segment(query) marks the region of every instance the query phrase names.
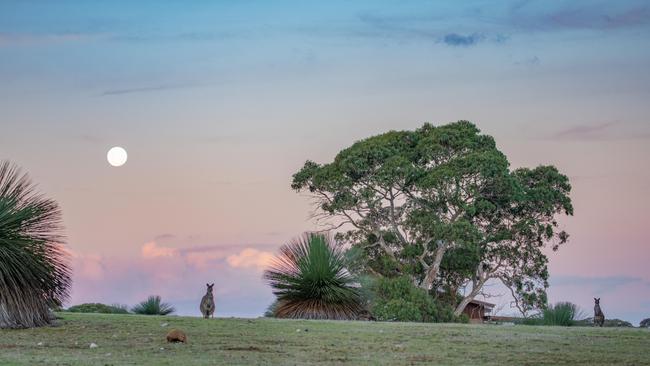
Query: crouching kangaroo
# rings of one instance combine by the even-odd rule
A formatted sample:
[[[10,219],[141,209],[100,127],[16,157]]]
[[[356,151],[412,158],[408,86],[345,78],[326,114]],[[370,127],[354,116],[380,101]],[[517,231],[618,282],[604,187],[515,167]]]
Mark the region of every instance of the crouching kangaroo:
[[[594,311],[594,326],[598,325],[598,326],[602,327],[604,323],[605,318],[604,313],[603,313],[599,303],[600,302],[600,298],[594,298],[595,302]]]
[[[206,284],[207,288],[207,292],[202,298],[200,305],[200,310],[204,318],[214,317],[213,316],[215,309],[215,303],[213,293],[213,289],[214,283],[212,284]]]

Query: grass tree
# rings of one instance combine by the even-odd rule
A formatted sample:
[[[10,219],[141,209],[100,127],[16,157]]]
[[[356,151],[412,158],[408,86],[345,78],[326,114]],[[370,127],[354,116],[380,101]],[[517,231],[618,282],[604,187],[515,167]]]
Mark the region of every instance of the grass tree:
[[[269,282],[278,301],[274,309],[275,316],[279,318],[329,319],[355,319],[362,308],[359,292],[353,285],[354,280],[345,267],[345,259],[343,250],[328,236],[320,234],[306,234],[281,247],[280,252],[264,275],[265,279]]]
[[[554,305],[550,305],[542,311],[542,321],[544,325],[551,325],[568,326],[575,325],[577,321],[584,317],[583,313],[577,305],[569,302],[559,302]]]
[[[13,328],[34,327],[47,325],[52,321],[51,308],[58,307],[67,299],[71,282],[68,256],[63,248],[61,213],[59,207],[55,201],[46,198],[37,192],[29,177],[14,165],[5,161],[0,163],[0,328]]]
[[[162,301],[160,296],[149,296],[147,300],[143,301],[132,308],[132,312],[136,314],[147,315],[167,315],[171,314],[175,312],[175,308],[169,304]]]
[[[567,326],[578,325],[587,321],[584,312],[576,305],[569,302],[559,302],[553,305],[549,305],[545,308],[541,310],[541,312],[531,317],[524,319],[523,324],[532,325],[561,326]]]

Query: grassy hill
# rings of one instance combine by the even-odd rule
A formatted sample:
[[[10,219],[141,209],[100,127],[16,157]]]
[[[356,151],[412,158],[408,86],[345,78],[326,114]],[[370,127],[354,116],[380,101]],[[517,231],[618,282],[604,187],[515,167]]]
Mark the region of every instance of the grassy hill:
[[[393,365],[428,364],[472,364],[507,365],[608,364],[650,365],[650,331],[643,329],[478,325],[284,320],[219,318],[207,320],[198,318],[126,315],[61,313],[60,326],[25,330],[0,330],[0,365],[62,364],[67,365],[139,365],[144,364],[167,365],[234,365],[277,364],[281,365],[308,364]],[[164,336],[172,328],[179,328],[187,332],[189,344],[167,344]],[[97,344],[97,348],[90,348],[91,343]]]

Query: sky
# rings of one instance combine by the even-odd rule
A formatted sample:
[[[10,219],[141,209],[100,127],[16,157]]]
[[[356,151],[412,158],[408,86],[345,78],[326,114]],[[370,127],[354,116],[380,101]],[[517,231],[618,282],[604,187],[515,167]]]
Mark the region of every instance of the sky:
[[[606,316],[635,322],[650,316],[650,280],[648,236],[650,198],[650,71],[650,4],[646,1],[195,1],[0,1],[0,159],[8,159],[26,169],[44,194],[60,202],[75,274],[70,305],[85,302],[134,304],[154,293],[176,306],[179,314],[199,316],[198,305],[207,283],[215,282],[216,316],[259,316],[274,298],[261,273],[279,246],[305,231],[319,228],[310,218],[312,207],[308,197],[290,190],[291,175],[308,159],[324,163],[357,140],[391,130],[415,129],[425,122],[440,124],[463,119],[473,121],[484,133],[492,135],[514,168],[553,164],[571,178],[575,216],[561,221],[571,240],[556,253],[550,252],[550,301],[572,301],[591,314],[594,297],[599,297]],[[130,153],[127,164],[116,169],[105,161],[110,147],[122,146]],[[510,300],[498,285],[489,288],[501,314],[511,313]]]

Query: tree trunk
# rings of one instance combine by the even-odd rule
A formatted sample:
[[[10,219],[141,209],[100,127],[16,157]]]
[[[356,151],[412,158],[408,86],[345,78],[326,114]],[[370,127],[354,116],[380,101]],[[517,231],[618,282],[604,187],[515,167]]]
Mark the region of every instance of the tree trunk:
[[[435,252],[434,260],[429,268],[425,277],[420,286],[422,288],[428,291],[431,289],[433,283],[437,278],[441,262],[445,253],[448,248],[444,245],[439,245]]]
[[[464,297],[462,301],[459,303],[454,312],[455,317],[456,316],[460,316],[463,312],[466,306],[473,300],[476,295],[472,293],[471,292],[469,296]]]
[[[460,316],[463,312],[466,306],[477,296],[481,289],[485,281],[479,281],[478,283],[474,283],[473,286],[472,290],[469,295],[465,296],[455,309],[454,314],[456,316]]]

